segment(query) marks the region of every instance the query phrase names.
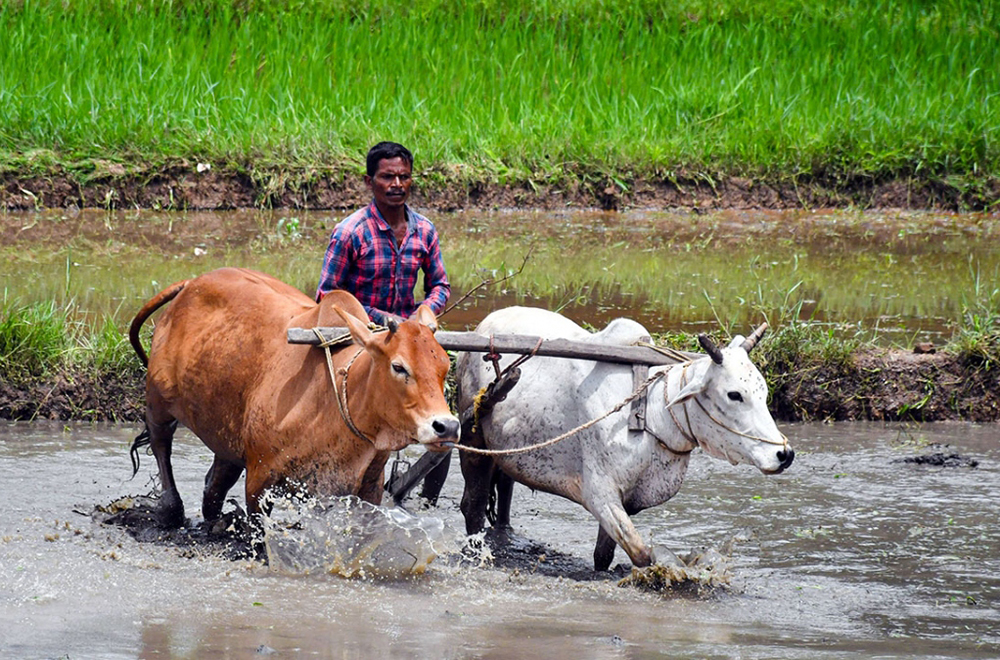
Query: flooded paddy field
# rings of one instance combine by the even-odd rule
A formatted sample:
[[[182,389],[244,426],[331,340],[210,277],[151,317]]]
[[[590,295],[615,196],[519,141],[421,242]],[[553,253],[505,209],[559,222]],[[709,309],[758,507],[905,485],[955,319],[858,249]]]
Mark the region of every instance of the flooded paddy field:
[[[696,454],[677,497],[634,518],[641,533],[657,546],[679,553],[706,547],[724,550],[730,585],[681,594],[618,585],[624,568],[612,576],[588,574],[597,522],[578,505],[516,486],[513,512],[514,533],[531,541],[516,568],[484,555],[471,562],[448,543],[424,573],[391,581],[289,571],[248,559],[234,560],[216,546],[144,541],[94,519],[95,507],[155,490],[155,463],[147,456],[134,480],[127,451],[138,426],[39,422],[0,425],[0,639],[0,657],[404,657],[993,658],[1000,657],[1000,430],[995,424],[783,424],[798,454],[789,471],[773,478]],[[727,213],[505,213],[436,215],[453,287],[453,303],[474,292],[442,319],[448,330],[473,325],[492,309],[516,303],[559,309],[575,320],[602,327],[611,317],[630,316],[654,331],[745,328],[765,315],[773,324],[795,318],[829,325],[832,331],[873,330],[884,344],[947,339],[966,305],[994,300],[1000,276],[1000,217],[931,213]],[[110,314],[123,328],[146,298],[172,282],[225,265],[263,269],[311,294],[334,217],[329,213],[237,211],[205,213],[62,211],[0,215],[0,285],[6,301],[56,301],[87,322]],[[192,525],[199,522],[200,493],[211,453],[187,431],[179,432],[174,451],[174,468]],[[428,509],[411,499],[405,506],[455,542],[465,539],[459,505],[462,483],[456,460],[438,507]],[[524,269],[501,286],[476,289],[479,282],[517,270]],[[242,506],[242,482],[230,493]]]
[[[954,424],[894,425],[855,423],[782,425],[799,454],[785,474],[766,478],[749,467],[735,468],[696,452],[681,492],[671,501],[634,517],[641,532],[656,545],[680,552],[703,546],[722,548],[730,539],[730,586],[687,595],[641,591],[610,578],[576,579],[534,570],[455,562],[443,554],[423,574],[399,580],[348,579],[326,574],[290,575],[251,560],[229,560],[207,548],[137,541],[120,528],[98,524],[91,516],[95,507],[152,489],[155,466],[148,456],[133,480],[127,448],[137,427],[36,422],[0,425],[0,657],[25,658],[368,657],[787,658],[994,658],[1000,655],[1000,450],[996,425]],[[578,505],[516,486],[513,521],[516,533],[588,563],[597,523]],[[211,453],[185,430],[175,444],[174,467],[193,524]],[[413,499],[406,503],[421,518],[433,517],[456,537],[462,536],[460,475],[453,469],[438,507],[426,509]],[[954,458],[927,465],[915,460],[938,454]],[[232,492],[242,504],[241,483]],[[619,549],[615,562],[628,562]]]
[[[653,331],[718,329],[720,324],[742,330],[766,317],[773,326],[793,318],[827,324],[834,330],[868,329],[884,344],[948,339],[964,309],[992,297],[1000,280],[1000,218],[994,215],[917,212],[780,212],[722,211],[703,214],[652,212],[613,213],[506,212],[434,214],[453,287],[452,303],[460,303],[441,320],[451,330],[473,325],[492,309],[513,304],[529,304],[560,310],[575,320],[600,327],[616,316],[634,317]],[[0,224],[0,287],[7,299],[71,302],[82,316],[112,314],[124,325],[147,298],[167,284],[225,265],[260,269],[313,294],[330,230],[342,214],[288,211],[176,212],[88,210],[1,214]],[[479,283],[521,270],[501,285],[478,288]]]

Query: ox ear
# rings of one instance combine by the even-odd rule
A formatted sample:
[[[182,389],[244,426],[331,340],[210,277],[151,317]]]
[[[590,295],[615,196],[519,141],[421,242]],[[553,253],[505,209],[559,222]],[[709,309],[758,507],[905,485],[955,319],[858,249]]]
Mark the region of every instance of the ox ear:
[[[438,330],[438,326],[436,317],[428,305],[421,304],[414,315],[419,323],[427,327],[434,333]]]
[[[707,375],[703,374],[696,378],[686,385],[674,398],[667,402],[666,406],[669,408],[677,404],[683,403],[704,391],[707,385]]]
[[[373,338],[374,334],[363,321],[346,312],[338,306],[334,305],[333,309],[342,319],[345,323],[353,339],[358,345],[368,347]]]

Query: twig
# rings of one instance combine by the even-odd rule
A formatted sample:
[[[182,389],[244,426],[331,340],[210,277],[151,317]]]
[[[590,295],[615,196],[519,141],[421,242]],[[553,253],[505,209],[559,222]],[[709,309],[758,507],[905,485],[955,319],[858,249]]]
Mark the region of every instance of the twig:
[[[461,304],[470,297],[477,291],[487,286],[498,284],[506,281],[521,273],[529,260],[534,248],[533,244],[523,258],[522,264],[515,272],[509,272],[499,279],[486,279],[482,281],[467,292],[457,301],[448,306],[439,316],[439,318],[447,314],[453,309]]]

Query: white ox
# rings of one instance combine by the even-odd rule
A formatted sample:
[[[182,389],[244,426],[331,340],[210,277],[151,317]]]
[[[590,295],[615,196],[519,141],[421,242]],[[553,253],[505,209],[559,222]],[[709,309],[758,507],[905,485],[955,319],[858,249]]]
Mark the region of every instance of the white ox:
[[[747,354],[759,338],[757,333],[749,341],[737,335],[727,347],[718,348],[705,337],[699,339],[709,355],[680,365],[650,368],[650,375],[666,372],[649,387],[644,430],[628,430],[629,407],[547,448],[509,455],[490,456],[461,452],[461,466],[466,485],[461,504],[469,534],[483,530],[491,488],[497,488],[497,528],[509,527],[510,501],[514,480],[534,489],[560,495],[584,506],[600,523],[594,556],[596,570],[608,570],[618,543],[637,567],[648,566],[656,560],[628,516],[665,502],[679,491],[694,447],[733,464],[750,463],[766,474],[779,474],[791,464],[795,455],[766,408],[767,388],[764,379]],[[505,399],[480,421],[481,431],[462,441],[490,449],[508,449],[528,446],[556,437],[608,412],[634,392],[632,369],[627,365],[561,358],[532,357],[521,366],[521,378]],[[594,335],[558,313],[536,308],[510,307],[491,313],[475,330],[482,335],[517,334],[630,346],[650,334],[638,322],[619,318]],[[495,378],[494,368],[477,354],[460,354],[457,365],[460,410],[468,410],[478,392]],[[506,355],[501,367],[514,360]]]

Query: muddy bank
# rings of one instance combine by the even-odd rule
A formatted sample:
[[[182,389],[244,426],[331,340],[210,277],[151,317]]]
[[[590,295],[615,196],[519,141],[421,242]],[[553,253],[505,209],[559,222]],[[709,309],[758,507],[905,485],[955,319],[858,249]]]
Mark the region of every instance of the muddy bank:
[[[819,367],[768,374],[772,387],[770,407],[776,419],[784,421],[938,421],[961,420],[981,422],[1000,421],[1000,370],[993,366],[965,363],[952,354],[942,352],[922,354],[899,350],[865,349],[855,354],[847,365]]]
[[[771,411],[779,421],[812,421],[821,420],[936,421],[963,420],[981,422],[1000,421],[1000,370],[961,362],[956,356],[944,352],[921,354],[896,350],[869,350],[858,352],[847,365],[803,368],[792,367],[783,372],[765,373],[772,385]],[[142,422],[144,399],[143,376],[139,371],[130,376],[77,373],[65,373],[13,383],[6,379],[0,380],[0,418],[14,420],[34,419]]]
[[[420,171],[411,201],[417,207],[443,212],[470,209],[524,208],[551,209],[579,208],[622,209],[774,209],[847,207],[986,211],[1000,200],[1000,179],[956,183],[934,178],[902,178],[882,181],[864,177],[843,178],[818,176],[776,177],[767,180],[681,172],[669,178],[614,180],[602,173],[572,172],[560,181],[530,180],[508,183],[471,179],[445,171]],[[193,164],[181,163],[154,170],[136,170],[117,163],[97,162],[86,172],[0,173],[0,209],[25,210],[44,208],[141,208],[171,210],[218,210],[242,208],[354,209],[370,198],[359,173],[339,171],[198,170]]]

